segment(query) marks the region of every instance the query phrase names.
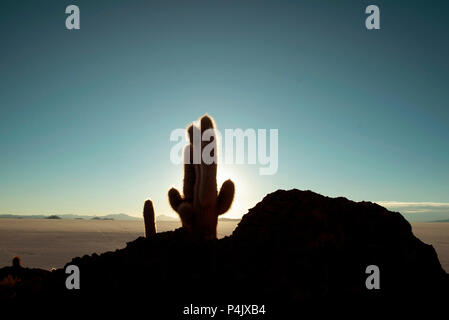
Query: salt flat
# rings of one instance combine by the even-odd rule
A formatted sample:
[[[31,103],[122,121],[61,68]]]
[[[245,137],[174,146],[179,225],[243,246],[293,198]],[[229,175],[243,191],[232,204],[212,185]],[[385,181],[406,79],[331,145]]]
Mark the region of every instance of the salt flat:
[[[144,236],[144,226],[143,221],[90,220],[71,220],[31,219],[0,219],[0,267],[10,265],[12,257],[19,256],[22,260],[23,267],[36,267],[46,269],[62,267],[74,257],[87,254],[98,253],[124,248],[127,242],[134,241],[137,237]],[[217,232],[219,238],[230,235],[239,221],[220,221]],[[180,221],[166,222],[157,222],[157,232],[173,230],[181,226]]]
[[[17,219],[0,219],[0,267],[10,265],[12,257],[17,255],[21,257],[23,265],[27,267],[37,267],[45,269],[62,267],[74,257],[87,254],[98,253],[119,249],[125,247],[126,243],[144,235],[144,228],[143,221],[80,220]],[[444,269],[449,273],[449,223],[412,223],[414,234],[424,242],[433,245],[437,252],[441,263]],[[218,227],[218,238],[230,235],[237,225],[238,221],[220,221]],[[157,223],[158,232],[173,230],[181,226],[179,221]]]

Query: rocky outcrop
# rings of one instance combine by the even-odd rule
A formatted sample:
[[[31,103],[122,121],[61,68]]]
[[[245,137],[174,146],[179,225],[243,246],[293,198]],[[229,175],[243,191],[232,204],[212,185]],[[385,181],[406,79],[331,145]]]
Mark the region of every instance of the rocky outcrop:
[[[287,288],[294,294],[288,298],[349,295],[394,297],[398,294],[413,296],[448,290],[448,276],[441,267],[436,253],[432,246],[424,243],[413,235],[410,224],[398,213],[392,212],[372,202],[354,202],[344,198],[329,198],[310,191],[291,190],[287,191],[279,190],[268,195],[245,215],[232,236],[234,245],[247,252],[253,252],[252,257],[247,263],[256,263],[257,256],[268,256],[273,263],[263,276],[274,281],[271,285],[279,294]],[[365,282],[368,275],[365,271],[368,265],[375,265],[379,267],[380,275],[380,290],[367,290]],[[281,279],[276,279],[269,274],[278,274]]]

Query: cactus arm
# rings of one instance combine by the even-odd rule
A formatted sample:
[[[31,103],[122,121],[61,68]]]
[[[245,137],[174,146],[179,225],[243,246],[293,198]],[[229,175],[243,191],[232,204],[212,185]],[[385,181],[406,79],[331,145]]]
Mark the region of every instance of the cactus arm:
[[[184,154],[184,170],[183,193],[186,201],[193,202],[194,193],[195,177],[195,171],[194,164],[190,162],[190,163],[186,162],[189,158],[189,160],[192,159],[191,154],[191,145],[187,145],[185,149]]]
[[[219,193],[217,197],[217,215],[219,215],[223,214],[229,210],[232,204],[234,198],[235,188],[234,183],[229,179],[223,183]]]
[[[200,169],[199,199],[200,207],[214,207],[216,202],[217,192],[217,184],[216,180],[217,170],[216,137],[214,122],[207,114],[201,118],[200,123],[201,137],[206,138],[206,141],[201,141],[201,151],[202,159]],[[205,159],[212,160],[208,164]],[[207,136],[204,136],[205,132]],[[208,142],[207,139],[211,139]]]
[[[184,152],[184,170],[183,193],[186,201],[193,202],[194,193],[195,179],[195,170],[193,162],[193,124],[187,130],[190,142],[190,144],[185,147]]]
[[[194,163],[193,167],[194,167],[195,180],[194,184],[193,207],[198,209],[199,205],[199,191],[201,179],[201,163],[200,165],[201,159],[201,134],[200,129],[192,124],[189,128],[192,128],[190,133],[189,131],[189,136],[191,140],[191,150]]]
[[[193,205],[187,202],[182,202],[177,211],[181,219],[183,227],[190,231],[192,230],[192,221],[194,213]]]
[[[183,202],[182,198],[178,190],[174,188],[171,188],[168,193],[169,202],[173,209],[173,211],[174,209],[177,213],[179,205]]]

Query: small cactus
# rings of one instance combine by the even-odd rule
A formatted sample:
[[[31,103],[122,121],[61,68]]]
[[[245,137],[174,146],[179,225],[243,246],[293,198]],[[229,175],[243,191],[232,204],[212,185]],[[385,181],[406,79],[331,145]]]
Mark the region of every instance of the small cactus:
[[[145,235],[147,238],[154,235],[156,232],[155,217],[153,205],[152,201],[148,199],[148,200],[145,201],[143,212],[145,228]]]
[[[175,188],[170,189],[168,193],[169,202],[172,207],[179,215],[181,219],[183,227],[190,231],[196,236],[202,239],[216,239],[216,232],[218,216],[228,211],[233,201],[235,189],[234,184],[230,179],[224,182],[219,192],[217,192],[217,185],[216,176],[217,172],[216,137],[215,127],[213,119],[209,115],[204,115],[200,120],[200,126],[199,128],[192,124],[187,129],[190,143],[184,148],[184,165],[183,198]],[[206,163],[203,158],[203,151],[209,151],[209,155],[213,159],[212,163]],[[205,131],[209,132],[210,141],[201,141]]]
[[[19,268],[23,267],[21,265],[21,261],[20,257],[16,256],[12,259],[12,266],[15,268]]]

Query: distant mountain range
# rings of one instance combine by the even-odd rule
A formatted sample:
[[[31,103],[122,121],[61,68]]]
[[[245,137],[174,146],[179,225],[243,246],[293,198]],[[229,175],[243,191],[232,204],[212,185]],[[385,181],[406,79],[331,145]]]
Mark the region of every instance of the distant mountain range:
[[[170,216],[166,215],[159,215],[156,217],[156,221],[179,221],[181,220],[177,217]],[[242,219],[226,218],[219,218],[219,221],[238,221]]]
[[[222,221],[239,221],[242,219],[230,218],[220,218],[217,220]]]
[[[92,215],[63,214],[41,215],[28,215],[6,214],[0,214],[0,219],[4,218],[5,219],[56,219],[79,220],[113,220],[124,221],[128,220],[135,221],[139,221],[143,218],[131,216],[123,213],[119,214],[111,214],[102,216]],[[160,221],[171,222],[179,221],[180,218],[166,215],[159,215],[156,217],[156,221]],[[220,221],[237,221],[241,219],[223,218],[219,218]]]
[[[26,215],[6,214],[0,215],[0,218],[17,219],[55,219],[62,218],[60,219],[79,220],[117,220],[121,221],[130,220],[135,221],[142,220],[142,218],[132,216],[122,213],[118,214],[111,214],[102,216],[90,215],[65,214],[40,215]]]
[[[160,215],[156,216],[156,222],[159,221],[179,221],[179,218],[174,217],[166,215]]]

